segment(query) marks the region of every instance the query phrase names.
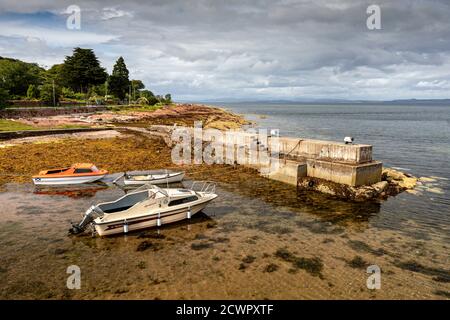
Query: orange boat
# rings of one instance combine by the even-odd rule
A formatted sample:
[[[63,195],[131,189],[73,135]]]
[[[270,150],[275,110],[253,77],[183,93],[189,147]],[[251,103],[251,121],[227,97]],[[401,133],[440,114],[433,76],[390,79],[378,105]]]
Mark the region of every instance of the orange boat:
[[[39,172],[39,174],[32,177],[33,181],[35,185],[56,185],[79,184],[93,182],[98,180],[104,177],[109,172],[106,170],[99,170],[94,164],[90,163],[78,163],[66,168],[61,168],[46,170]]]

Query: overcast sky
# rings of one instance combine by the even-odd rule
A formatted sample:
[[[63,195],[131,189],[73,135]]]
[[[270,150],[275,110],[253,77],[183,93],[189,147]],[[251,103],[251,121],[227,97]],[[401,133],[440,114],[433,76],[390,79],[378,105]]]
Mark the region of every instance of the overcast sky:
[[[263,1],[223,0],[96,1],[0,0],[0,56],[13,57],[47,67],[60,62],[77,46],[94,49],[102,64],[110,72],[116,59],[123,56],[133,78],[142,79],[148,88],[159,94],[171,92],[175,100],[236,99],[367,99],[382,100],[412,98],[450,98],[450,0],[394,0],[390,1],[324,0],[267,0]],[[369,30],[366,25],[367,8],[372,3],[381,7],[381,30]],[[81,7],[81,30],[70,30],[65,26],[68,15],[65,11],[70,4]]]

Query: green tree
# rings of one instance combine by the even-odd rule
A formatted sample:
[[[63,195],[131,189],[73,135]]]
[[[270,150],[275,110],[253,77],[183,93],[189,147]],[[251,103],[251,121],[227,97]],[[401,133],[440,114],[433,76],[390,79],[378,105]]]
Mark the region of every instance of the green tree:
[[[9,98],[9,94],[7,90],[1,87],[0,88],[0,108],[3,108],[7,106],[7,101]]]
[[[131,80],[131,84],[133,89],[137,90],[141,90],[145,88],[145,87],[144,83],[140,80]]]
[[[149,105],[153,105],[159,102],[158,100],[150,90],[142,90],[140,93],[140,97],[141,97],[145,98],[148,102]]]
[[[135,101],[136,97],[140,97],[140,93],[139,95],[140,90],[144,89],[145,87],[144,83],[140,80],[131,80],[131,85],[133,101],[134,99]]]
[[[108,81],[109,92],[111,93],[121,100],[123,100],[128,92],[130,83],[129,78],[129,72],[124,61],[123,57],[119,57],[114,66],[113,71]]]
[[[64,72],[63,67],[64,69],[64,64],[55,64],[49,69],[45,72],[44,77],[46,82],[56,81],[55,82],[56,84],[62,87],[70,87],[70,84],[66,80],[64,76]]]
[[[105,96],[107,93],[107,87],[108,85],[106,81],[105,83],[98,85],[92,88],[99,96]]]
[[[73,90],[77,92],[86,92],[91,86],[101,84],[105,82],[107,78],[107,74],[104,68],[100,64],[100,63],[92,49],[84,49],[78,47],[74,49],[72,56],[67,56],[62,67],[61,72],[62,77]]]
[[[27,63],[19,60],[0,57],[0,79],[3,83],[2,88],[8,91],[11,98],[18,98],[24,96],[26,96],[28,88],[30,84],[37,85],[41,84],[43,80],[44,69],[33,63]]]
[[[40,97],[43,102],[47,105],[53,106],[55,104],[56,106],[59,102],[60,97],[62,92],[61,87],[55,84],[54,86],[52,82],[45,82],[44,84],[40,86]]]
[[[61,91],[61,95],[65,98],[70,99],[75,99],[76,97],[75,93],[71,88],[63,87]]]
[[[30,84],[27,91],[27,98],[30,99],[38,99],[39,97],[39,90],[37,86],[33,84]]]
[[[171,94],[166,94],[164,98],[166,104],[167,103],[171,103],[172,101]]]

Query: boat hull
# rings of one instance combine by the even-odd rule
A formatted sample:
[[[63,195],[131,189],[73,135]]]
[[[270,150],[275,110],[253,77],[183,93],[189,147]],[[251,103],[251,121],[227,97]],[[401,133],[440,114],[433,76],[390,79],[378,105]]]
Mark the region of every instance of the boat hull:
[[[169,178],[162,178],[156,179],[142,180],[124,179],[124,184],[127,185],[142,185],[147,183],[154,184],[162,184],[180,182],[183,180],[184,176],[184,171],[183,173],[173,174],[175,175],[170,175]]]
[[[158,215],[154,213],[127,221],[128,231],[129,232],[158,226]],[[184,220],[189,219],[188,214],[189,208],[182,208],[162,211],[159,216],[160,222],[160,226]],[[95,229],[99,236],[105,236],[124,233],[124,225],[123,221],[117,221],[104,224],[95,224]],[[190,206],[190,218],[206,207],[214,198],[212,198]]]
[[[79,184],[88,183],[96,181],[101,179],[106,175],[101,175],[80,176],[64,177],[33,177],[33,183],[36,185],[60,185]]]

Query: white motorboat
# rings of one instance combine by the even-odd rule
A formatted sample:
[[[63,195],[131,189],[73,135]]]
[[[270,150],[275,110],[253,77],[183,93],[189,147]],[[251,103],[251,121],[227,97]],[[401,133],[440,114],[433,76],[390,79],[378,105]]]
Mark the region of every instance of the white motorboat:
[[[185,173],[182,171],[177,171],[160,170],[156,171],[150,171],[139,173],[124,173],[124,185],[141,185],[149,183],[152,184],[163,184],[179,182],[183,180]]]
[[[208,182],[204,182],[199,192],[194,190],[194,184],[191,189],[177,188],[170,188],[162,189],[154,185],[147,184],[138,188],[114,201],[101,203],[91,206],[85,213],[82,220],[79,224],[74,224],[70,230],[71,233],[76,234],[83,232],[88,226],[92,226],[92,231],[102,236],[124,233],[141,229],[158,226],[187,219],[189,219],[204,208],[213,200],[218,196],[215,193],[215,184]]]

